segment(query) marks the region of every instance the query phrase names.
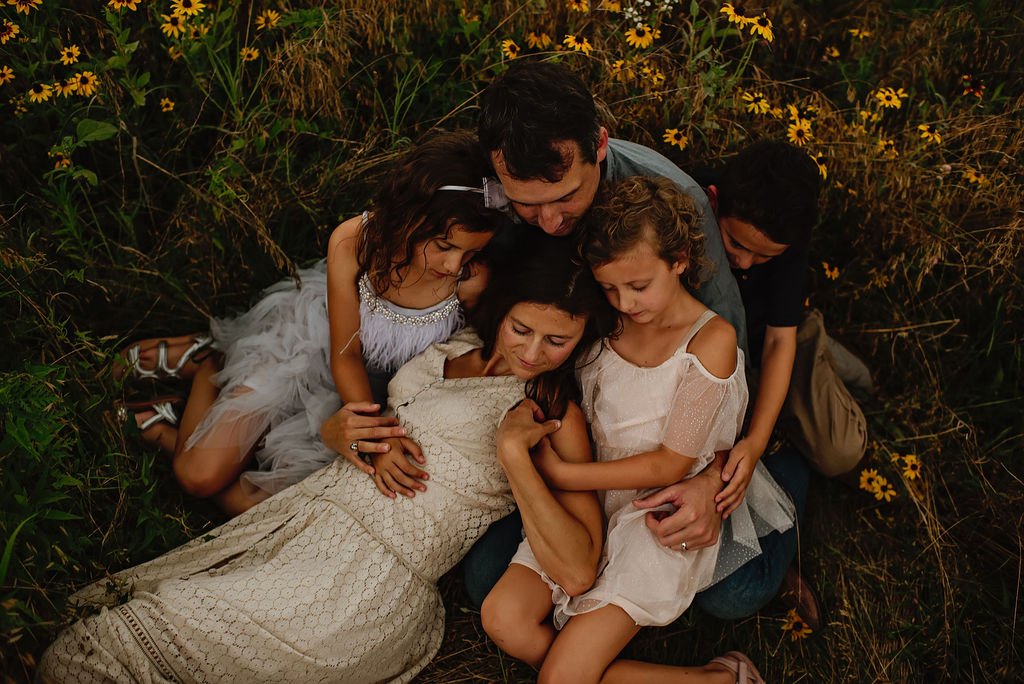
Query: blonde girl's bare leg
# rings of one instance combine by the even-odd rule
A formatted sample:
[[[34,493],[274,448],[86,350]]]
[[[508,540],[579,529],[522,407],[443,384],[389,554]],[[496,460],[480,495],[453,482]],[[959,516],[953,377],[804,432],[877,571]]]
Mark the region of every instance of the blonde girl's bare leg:
[[[485,599],[481,608],[481,619],[485,630],[492,640],[506,653],[535,667],[540,667],[557,633],[549,619],[552,610],[551,589],[535,571],[523,565],[512,563]]]
[[[639,631],[639,627],[630,616],[617,606],[609,605],[591,612],[573,616],[561,630],[551,647],[539,673],[538,684],[550,684],[569,681],[583,683],[601,683],[606,671],[622,650]]]
[[[720,663],[711,663],[700,667],[663,665],[638,661],[621,659],[611,663],[602,680],[602,684],[732,684],[738,681],[736,674]]]

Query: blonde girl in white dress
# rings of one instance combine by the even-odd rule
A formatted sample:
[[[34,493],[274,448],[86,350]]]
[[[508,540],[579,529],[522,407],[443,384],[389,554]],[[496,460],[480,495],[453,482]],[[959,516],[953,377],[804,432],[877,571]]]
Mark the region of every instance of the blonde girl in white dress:
[[[529,531],[510,568],[483,605],[483,621],[489,633],[504,650],[540,668],[540,682],[675,682],[685,673],[693,682],[759,682],[761,677],[745,655],[733,651],[701,668],[677,668],[616,658],[643,625],[668,625],[688,608],[695,594],[759,553],[758,536],[793,525],[793,503],[759,466],[733,515],[728,538],[702,550],[668,549],[660,545],[645,523],[646,510],[634,508],[631,501],[697,473],[732,446],[741,431],[747,396],[742,357],[733,328],[690,294],[700,257],[699,214],[693,202],[666,179],[632,178],[613,186],[588,216],[582,251],[611,304],[620,312],[621,335],[597,343],[578,368],[583,407],[596,448],[596,462],[568,463],[549,450],[541,450],[535,460],[553,490],[599,490],[607,525],[601,563],[592,588],[567,587],[552,579],[532,547]],[[719,557],[724,544],[729,557]]]
[[[436,341],[443,341],[466,323],[459,297],[466,296],[468,265],[508,218],[492,205],[495,183],[484,182],[491,173],[489,161],[469,133],[441,134],[411,150],[385,178],[372,210],[338,225],[331,236],[326,261],[298,273],[300,285],[290,278],[268,289],[261,300],[243,316],[211,321],[212,343],[222,354],[208,354],[200,361],[195,336],[145,341],[126,350],[129,370],[146,378],[164,371],[193,382],[181,421],[163,406],[136,415],[144,439],[157,444],[173,455],[173,470],[182,487],[195,496],[211,498],[233,516],[303,478],[338,456],[319,440],[320,424],[345,403],[355,403],[367,415],[376,415],[386,400],[387,381],[401,365]],[[374,476],[381,491],[392,492],[387,482],[359,457],[356,442],[342,453],[357,467]],[[391,441],[394,449],[420,456],[416,443],[401,437]]]

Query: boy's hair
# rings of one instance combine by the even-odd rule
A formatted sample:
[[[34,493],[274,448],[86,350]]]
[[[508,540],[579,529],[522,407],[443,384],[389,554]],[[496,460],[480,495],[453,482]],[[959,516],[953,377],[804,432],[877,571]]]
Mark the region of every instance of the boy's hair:
[[[496,232],[508,223],[508,217],[498,210],[485,208],[482,193],[456,190],[440,190],[441,186],[452,185],[481,188],[484,177],[493,177],[494,173],[488,157],[470,132],[439,133],[405,154],[386,174],[373,204],[373,211],[357,242],[357,257],[360,271],[368,273],[374,289],[381,293],[391,284],[398,285],[397,271],[411,263],[418,246],[428,239],[447,236],[453,223],[470,232]]]
[[[597,110],[591,93],[582,80],[563,64],[516,59],[506,73],[493,81],[481,94],[478,124],[478,136],[482,146],[490,153],[499,152],[510,176],[522,180],[542,179],[549,182],[559,182],[575,160],[560,144],[570,141],[578,145],[584,162],[594,164],[597,160],[597,146],[600,133]]]
[[[818,203],[820,188],[820,175],[816,164],[803,150],[783,141],[760,141],[747,146],[725,164],[718,182],[718,215],[736,218],[749,223],[776,243],[787,245],[805,245],[809,243],[812,229],[818,222]]]
[[[700,229],[702,215],[695,202],[667,178],[634,176],[605,187],[587,216],[582,230],[581,253],[591,268],[607,263],[624,254],[642,242],[648,243],[658,257],[670,264],[681,260],[686,262],[688,267],[680,277],[681,282],[694,291],[699,285],[703,264],[703,234]]]
[[[531,303],[555,307],[574,317],[587,317],[583,336],[571,354],[559,368],[546,372],[527,383],[526,394],[539,404],[548,418],[558,418],[564,415],[569,400],[579,401],[579,391],[575,379],[577,360],[594,342],[617,331],[620,319],[608,302],[589,269],[579,258],[573,240],[548,236],[537,229],[520,230],[515,246],[494,257],[488,284],[473,315],[473,322],[484,343],[482,354],[488,360],[494,352],[501,327],[509,311],[518,303]]]

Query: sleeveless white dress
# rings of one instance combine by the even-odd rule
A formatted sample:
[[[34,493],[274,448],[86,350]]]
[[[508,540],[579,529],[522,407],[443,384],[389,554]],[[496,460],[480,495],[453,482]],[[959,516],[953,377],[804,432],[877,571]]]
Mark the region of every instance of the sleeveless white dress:
[[[40,673],[55,681],[82,684],[111,681],[241,683],[408,682],[432,659],[444,634],[444,611],[435,581],[457,563],[490,524],[513,511],[514,501],[496,456],[495,431],[507,411],[524,397],[524,384],[513,376],[444,379],[444,362],[480,346],[477,336],[465,331],[446,343],[435,345],[403,367],[389,384],[396,415],[423,449],[431,476],[428,490],[412,498],[388,499],[377,491],[371,479],[342,458],[209,533],[165,555],[87,587],[74,597],[79,603],[109,606],[67,628],[41,658]]]
[[[599,575],[591,590],[571,598],[543,572],[526,539],[512,560],[533,569],[551,586],[555,625],[560,629],[570,617],[612,604],[620,607],[639,625],[667,625],[687,610],[697,592],[721,579],[761,552],[758,538],[774,530],[785,530],[793,526],[796,512],[790,499],[759,462],[743,502],[723,526],[718,545],[686,552],[661,546],[645,524],[646,511],[633,507],[632,500],[657,490],[610,490],[599,493],[608,524]],[[736,369],[730,377],[721,379],[708,372],[687,348],[691,339],[715,314],[707,310],[693,325],[674,354],[657,367],[639,367],[620,357],[606,340],[589,352],[578,372],[583,398],[583,410],[591,427],[598,461],[612,461],[664,446],[696,459],[687,477],[693,477],[713,461],[717,451],[730,449],[740,434],[748,396],[740,349]],[[660,509],[671,512],[675,509],[667,505]]]
[[[299,284],[288,278],[268,288],[255,306],[242,316],[210,321],[216,348],[224,352],[224,367],[213,379],[221,388],[220,395],[187,441],[186,447],[215,448],[236,447],[243,456],[255,448],[255,469],[242,474],[243,485],[273,494],[298,481],[338,457],[319,440],[319,425],[342,406],[330,370],[330,337],[327,304],[326,261],[320,261],[313,268],[298,271]],[[425,309],[407,309],[376,295],[365,273],[358,279],[361,348],[376,403],[386,405],[388,381],[399,367],[432,344],[446,339],[464,324],[463,311],[455,295]]]

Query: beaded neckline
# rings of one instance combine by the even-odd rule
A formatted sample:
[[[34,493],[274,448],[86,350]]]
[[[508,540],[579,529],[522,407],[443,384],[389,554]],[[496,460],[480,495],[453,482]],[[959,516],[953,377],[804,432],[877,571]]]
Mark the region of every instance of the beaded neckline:
[[[382,298],[374,292],[367,274],[363,273],[358,282],[358,290],[360,299],[370,313],[378,314],[391,321],[403,325],[423,326],[434,325],[450,319],[459,307],[459,301],[454,293],[438,304],[423,310],[408,309],[394,304]]]

